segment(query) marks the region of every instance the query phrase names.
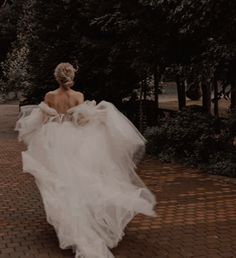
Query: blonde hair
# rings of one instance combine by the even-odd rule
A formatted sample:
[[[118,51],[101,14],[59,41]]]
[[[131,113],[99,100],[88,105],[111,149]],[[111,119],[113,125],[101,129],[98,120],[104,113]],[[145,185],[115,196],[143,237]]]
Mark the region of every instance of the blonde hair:
[[[60,63],[60,65],[59,63],[55,69],[54,74],[54,75],[57,82],[62,86],[67,89],[73,86],[74,84],[74,80],[76,69],[69,63]]]

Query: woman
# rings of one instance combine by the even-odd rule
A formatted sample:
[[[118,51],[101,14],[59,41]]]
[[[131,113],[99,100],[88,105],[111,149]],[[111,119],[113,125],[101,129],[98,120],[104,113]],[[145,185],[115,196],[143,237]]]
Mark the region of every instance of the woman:
[[[75,257],[96,258],[110,258],[114,257],[109,249],[115,247],[123,237],[125,227],[136,214],[140,213],[150,216],[156,216],[153,208],[155,204],[155,197],[146,187],[135,171],[136,163],[144,153],[145,140],[132,123],[109,102],[103,101],[96,105],[95,101],[84,101],[83,93],[75,92],[71,88],[75,74],[73,66],[68,63],[61,63],[56,67],[54,75],[60,86],[57,90],[47,93],[44,100],[29,114],[23,114],[17,123],[16,128],[19,132],[19,139],[24,141],[28,147],[26,152],[22,152],[23,170],[30,173],[34,176],[42,198],[48,222],[55,227],[61,249],[72,248],[76,253]]]

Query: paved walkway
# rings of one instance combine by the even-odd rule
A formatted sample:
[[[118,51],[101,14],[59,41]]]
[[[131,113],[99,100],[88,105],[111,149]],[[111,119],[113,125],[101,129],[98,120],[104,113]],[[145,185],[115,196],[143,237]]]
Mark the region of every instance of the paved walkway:
[[[154,160],[147,160],[140,165],[140,174],[151,190],[156,193],[158,202],[157,211],[159,216],[155,219],[138,215],[128,226],[125,236],[117,248],[112,250],[116,258],[212,258],[225,257],[236,258],[236,185],[229,180],[211,176],[207,176],[196,171],[175,165],[162,164]],[[17,111],[17,106],[0,107],[0,228],[0,258],[63,258],[74,258],[70,250],[63,251],[59,248],[56,235],[52,227],[47,224],[40,196],[33,179],[30,175],[22,173],[20,152],[25,148],[16,141],[16,136],[12,130],[16,117]]]

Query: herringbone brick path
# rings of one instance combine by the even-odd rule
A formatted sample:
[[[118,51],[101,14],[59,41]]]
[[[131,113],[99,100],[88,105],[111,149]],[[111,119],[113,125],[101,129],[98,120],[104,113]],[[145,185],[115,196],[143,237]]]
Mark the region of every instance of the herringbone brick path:
[[[222,257],[236,258],[236,185],[233,181],[213,176],[208,176],[193,170],[174,165],[162,164],[155,160],[146,160],[140,165],[139,173],[152,191],[156,194],[158,203],[157,208],[157,218],[151,218],[139,215],[127,227],[125,236],[117,248],[113,249],[114,255],[118,258],[214,258]],[[7,133],[6,126],[12,127],[13,123],[0,123],[0,234],[0,258],[62,258],[74,258],[70,250],[63,251],[58,246],[56,235],[52,227],[47,224],[40,196],[32,176],[21,172],[21,160],[20,153],[24,147],[17,142],[15,134],[11,132]],[[15,117],[13,114],[10,119],[14,122]]]

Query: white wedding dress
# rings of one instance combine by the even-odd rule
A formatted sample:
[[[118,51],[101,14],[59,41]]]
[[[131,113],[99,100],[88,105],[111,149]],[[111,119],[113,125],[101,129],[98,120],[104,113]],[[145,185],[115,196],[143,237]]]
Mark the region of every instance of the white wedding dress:
[[[27,151],[22,152],[23,170],[33,175],[35,179],[42,198],[48,222],[55,228],[61,249],[72,248],[76,253],[75,257],[94,258],[115,258],[110,250],[117,245],[124,235],[124,229],[129,222],[136,214],[140,213],[150,216],[155,216],[154,207],[156,202],[154,196],[146,187],[135,171],[137,161],[142,157],[145,149],[145,140],[132,123],[109,102],[103,101],[96,105],[95,101],[85,101],[84,103],[68,110],[66,114],[60,114],[54,109],[42,102],[37,106],[23,113],[16,125],[16,129],[19,133],[19,139],[24,141],[27,145]]]

